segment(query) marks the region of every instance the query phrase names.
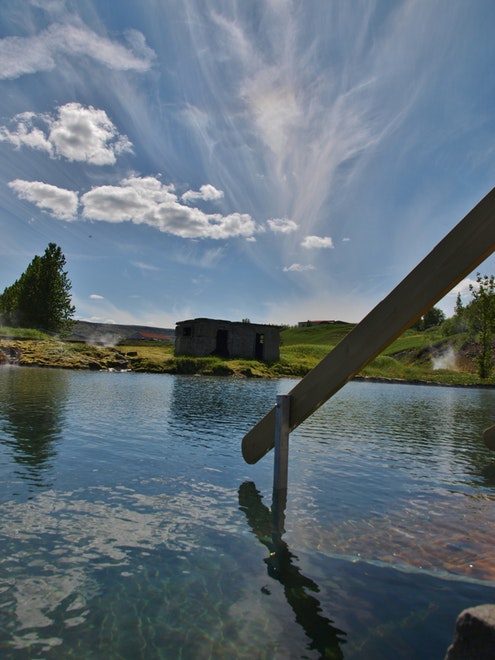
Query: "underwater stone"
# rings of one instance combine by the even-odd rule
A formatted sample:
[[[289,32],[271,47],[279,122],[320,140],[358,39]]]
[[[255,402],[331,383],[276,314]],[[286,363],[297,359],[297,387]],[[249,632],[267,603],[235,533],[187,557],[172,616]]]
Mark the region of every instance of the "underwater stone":
[[[495,605],[485,604],[463,610],[457,618],[455,635],[453,642],[446,652],[445,660],[492,660],[495,656]]]

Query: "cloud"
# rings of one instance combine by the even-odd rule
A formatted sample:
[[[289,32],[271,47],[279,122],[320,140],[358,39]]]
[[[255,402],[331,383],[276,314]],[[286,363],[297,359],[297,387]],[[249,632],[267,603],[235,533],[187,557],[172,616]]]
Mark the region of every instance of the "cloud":
[[[294,221],[286,218],[274,218],[268,220],[267,223],[271,231],[277,233],[290,233],[296,231],[299,225]]]
[[[306,236],[300,245],[308,249],[312,249],[333,248],[333,243],[332,238],[327,236],[325,237],[316,236],[312,235],[313,236]]]
[[[33,122],[38,117],[42,117],[42,115],[37,116],[34,112],[27,112],[16,115],[12,121],[17,123],[15,130],[11,131],[5,126],[0,126],[0,141],[5,141],[11,143],[17,148],[24,146],[44,151],[50,154],[53,152],[53,146],[47,138],[45,134],[40,128],[33,126]]]
[[[182,249],[174,251],[173,259],[175,263],[209,269],[213,268],[223,259],[225,252],[225,247],[223,246],[207,249],[200,249],[195,242]]]
[[[306,271],[315,270],[315,267],[312,265],[302,265],[298,263],[293,263],[292,265],[283,268],[284,273],[285,272],[302,272]]]
[[[207,214],[199,209],[181,204],[173,191],[174,185],[165,185],[153,177],[133,177],[123,180],[119,186],[103,186],[95,188],[83,195],[81,199],[84,209],[82,214],[85,218],[110,222],[130,221],[136,224],[145,224],[164,232],[185,238],[200,238],[223,239],[234,237],[251,237],[257,230],[257,225],[248,214],[234,213],[224,216],[220,214]]]
[[[353,10],[342,9],[334,44],[330,50],[327,30],[312,31],[312,42],[308,43],[305,32],[307,25],[301,18],[297,2],[272,2],[266,4],[262,21],[255,32],[242,18],[212,13],[211,18],[215,28],[223,34],[218,39],[220,56],[235,69],[237,98],[244,110],[244,117],[249,123],[263,157],[266,174],[279,189],[277,193],[286,203],[292,218],[309,230],[314,225],[334,183],[344,173],[350,177],[359,157],[379,142],[388,128],[395,109],[377,108],[372,83],[377,76],[375,46],[371,53],[366,50],[364,42],[370,11],[363,12],[361,32],[357,36],[354,29]],[[343,63],[338,56],[340,42],[348,39],[357,41],[351,61]],[[334,10],[330,9],[319,17],[331,26],[335,22]],[[222,79],[215,80],[213,71],[206,70],[220,92],[225,83]],[[384,79],[390,71],[380,70],[380,74]],[[325,71],[320,65],[325,60]]]
[[[65,0],[31,0],[31,4],[36,7],[38,7],[47,11],[60,11],[64,9],[65,5]]]
[[[0,39],[0,59],[2,63],[0,78],[14,79],[24,75],[54,69],[58,61],[68,57],[86,57],[113,70],[145,72],[150,68],[155,53],[145,43],[143,35],[134,30],[126,35],[130,48],[96,33],[83,24],[77,25],[54,23],[44,30],[35,35],[26,37],[11,36]]]
[[[78,202],[78,196],[76,192],[60,188],[46,183],[36,181],[30,182],[17,179],[8,183],[9,187],[15,191],[19,197],[33,203],[40,209],[49,211],[54,217],[64,220],[71,220],[75,218],[77,214]]]
[[[182,195],[181,199],[186,202],[197,200],[202,200],[206,201],[217,200],[223,198],[224,194],[222,190],[217,190],[214,186],[209,184],[201,185],[199,192],[190,190],[186,192]]]
[[[467,277],[457,284],[452,290],[450,294],[458,296],[457,295],[459,292],[461,295],[470,294],[470,286],[477,287],[477,281],[471,277]]]
[[[92,300],[104,300],[104,296],[102,296],[98,294],[90,294],[89,298]]]
[[[159,267],[149,264],[143,262],[135,261],[130,263],[132,264],[132,265],[139,269],[147,271],[152,271],[157,272],[161,270]]]
[[[153,177],[131,177],[121,181],[119,186],[107,185],[96,187],[82,195],[80,200],[83,207],[82,217],[86,219],[116,223],[130,221],[137,225],[142,224],[150,226],[160,231],[184,238],[199,238],[224,239],[236,237],[251,238],[255,232],[262,231],[249,214],[233,213],[225,216],[220,214],[207,214],[199,209],[181,204],[175,194],[173,184],[165,185]],[[44,183],[15,180],[8,184],[20,197],[36,204],[39,208],[46,210],[59,219],[71,220],[76,218],[78,203],[78,193]]]
[[[121,135],[104,110],[96,109],[91,106],[85,107],[78,103],[72,102],[58,107],[56,116],[28,112],[17,115],[12,121],[18,123],[13,131],[4,126],[0,127],[0,141],[7,141],[18,148],[25,146],[47,152],[52,157],[61,156],[73,161],[86,162],[95,165],[111,165],[116,163],[116,156],[124,152],[132,151],[132,144],[125,135]],[[45,130],[40,128],[40,123]]]

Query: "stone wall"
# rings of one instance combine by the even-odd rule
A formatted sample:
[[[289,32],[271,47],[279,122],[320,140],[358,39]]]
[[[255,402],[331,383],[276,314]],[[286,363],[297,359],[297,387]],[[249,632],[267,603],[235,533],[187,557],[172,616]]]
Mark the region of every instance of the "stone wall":
[[[280,327],[276,326],[200,318],[177,323],[175,335],[175,355],[188,355],[200,357],[212,355],[218,355],[225,358],[237,358],[258,359],[266,361],[277,361],[280,356]]]

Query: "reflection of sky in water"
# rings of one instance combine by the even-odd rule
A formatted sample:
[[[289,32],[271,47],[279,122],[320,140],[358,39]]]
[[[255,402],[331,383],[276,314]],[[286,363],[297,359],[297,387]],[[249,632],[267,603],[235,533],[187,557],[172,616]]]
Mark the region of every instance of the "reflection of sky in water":
[[[3,567],[9,578],[3,583],[2,604],[14,610],[17,621],[14,637],[17,648],[29,645],[33,638],[31,628],[53,628],[61,615],[60,608],[65,610],[64,627],[78,625],[88,617],[88,602],[95,597],[103,597],[102,590],[108,578],[98,575],[110,570],[116,578],[130,578],[134,572],[142,572],[152,556],[164,552],[175,565],[175,571],[185,577],[198,569],[192,563],[192,554],[201,554],[201,562],[215,564],[218,559],[218,547],[211,544],[220,533],[227,536],[237,531],[235,518],[239,516],[235,506],[236,494],[206,483],[197,483],[189,486],[187,490],[152,496],[148,496],[123,486],[94,488],[87,492],[71,492],[59,493],[49,490],[20,505],[11,502],[3,506],[0,528],[5,556]],[[57,644],[57,639],[47,639],[44,643]],[[176,589],[178,575],[171,578]],[[174,596],[164,593],[164,599]]]
[[[288,501],[282,550],[273,560],[268,521],[273,463],[271,455],[253,467],[243,463],[239,447],[243,434],[273,405],[277,393],[291,389],[293,381],[245,381],[124,374],[93,374],[21,369],[15,374],[0,373],[0,387],[7,393],[0,405],[0,644],[10,642],[22,658],[29,646],[48,657],[67,657],[67,651],[88,657],[96,650],[101,656],[133,658],[171,657],[181,651],[193,657],[318,657],[307,631],[333,636],[333,629],[345,631],[345,657],[362,657],[363,644],[371,644],[367,657],[384,657],[383,636],[392,641],[395,657],[421,657],[421,629],[440,630],[436,648],[444,652],[450,640],[456,613],[475,598],[493,600],[495,553],[495,474],[492,454],[482,446],[481,431],[493,421],[495,392],[352,383],[291,435]],[[241,498],[250,481],[256,496],[247,508]],[[308,621],[300,612],[305,597],[315,613]]]

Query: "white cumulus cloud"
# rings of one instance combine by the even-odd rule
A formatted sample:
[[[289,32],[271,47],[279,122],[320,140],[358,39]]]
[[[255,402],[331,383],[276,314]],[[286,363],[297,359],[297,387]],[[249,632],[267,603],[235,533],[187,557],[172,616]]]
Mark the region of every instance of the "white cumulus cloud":
[[[18,148],[25,146],[45,151],[52,156],[61,156],[73,161],[87,162],[94,165],[113,165],[116,161],[116,156],[124,152],[132,151],[132,144],[125,135],[121,135],[104,110],[97,109],[91,106],[85,107],[78,103],[72,102],[58,107],[55,116],[28,112],[17,115],[13,120],[15,127],[11,131],[5,126],[0,127],[0,140],[9,142]]]
[[[333,248],[333,242],[331,237],[323,237],[312,235],[305,237],[301,244],[304,247],[308,249],[312,249]]]
[[[294,221],[286,218],[275,218],[267,220],[268,227],[272,232],[279,233],[291,233],[297,230],[299,225]]]
[[[35,181],[26,181],[17,179],[8,183],[9,187],[14,190],[21,199],[24,199],[34,204],[39,208],[50,212],[54,217],[64,220],[71,220],[75,218],[77,214],[78,202],[78,195],[76,192],[60,188],[46,183]]]
[[[194,191],[190,190],[185,192],[182,196],[181,199],[186,202],[198,200],[210,201],[215,200],[221,199],[224,195],[223,191],[216,189],[212,184],[206,184],[201,186],[199,191]]]
[[[11,143],[17,148],[24,146],[44,151],[50,154],[53,154],[53,147],[44,131],[34,125],[37,119],[42,117],[44,118],[43,114],[38,116],[32,112],[26,112],[16,115],[11,122],[16,123],[15,129],[11,131],[5,126],[0,126],[0,141],[5,141]]]
[[[174,191],[174,186],[164,184],[155,177],[134,177],[122,180],[119,185],[108,185],[98,186],[80,196],[83,219],[116,223],[129,221],[137,225],[142,224],[150,226],[160,231],[184,238],[199,238],[224,239],[239,237],[249,240],[253,238],[255,233],[263,230],[255,222],[249,214],[235,212],[227,215],[205,213],[200,209],[182,204]],[[79,200],[78,193],[44,183],[15,180],[8,184],[20,198],[28,200],[59,219],[72,220],[76,218]]]
[[[153,177],[131,177],[123,180],[118,186],[99,186],[81,196],[84,218],[112,222],[130,221],[136,224],[146,224],[164,232],[185,238],[201,238],[224,239],[232,237],[250,238],[259,229],[249,214],[233,213],[225,216],[220,214],[207,214],[199,209],[181,204],[174,190],[174,186],[162,184],[159,180]]]

